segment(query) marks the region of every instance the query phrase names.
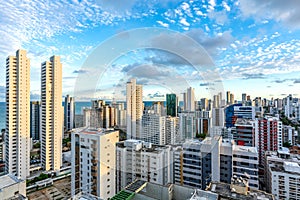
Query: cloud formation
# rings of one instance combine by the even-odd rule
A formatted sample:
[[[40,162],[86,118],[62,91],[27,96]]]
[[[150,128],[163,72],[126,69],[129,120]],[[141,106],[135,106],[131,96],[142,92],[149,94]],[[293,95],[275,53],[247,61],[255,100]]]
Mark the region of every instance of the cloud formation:
[[[278,0],[263,0],[265,1],[257,0],[240,0],[240,8],[242,12],[245,17],[252,17],[258,20],[271,19],[281,23],[282,25],[287,26],[292,29],[296,29],[300,28],[300,10],[299,1],[297,0],[290,0],[286,1]]]

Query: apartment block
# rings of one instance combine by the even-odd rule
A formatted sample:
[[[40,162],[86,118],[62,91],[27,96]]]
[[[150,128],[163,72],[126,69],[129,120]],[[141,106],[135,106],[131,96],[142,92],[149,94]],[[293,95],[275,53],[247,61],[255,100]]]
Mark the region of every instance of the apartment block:
[[[72,152],[71,153],[72,164],[71,171],[72,175],[71,179],[71,195],[73,196],[81,192],[84,193],[93,195],[103,199],[108,199],[115,195],[116,177],[116,143],[119,142],[119,131],[100,129],[77,128],[71,137],[72,144],[71,145]]]
[[[132,182],[136,179],[138,179],[158,184],[165,185],[173,182],[173,164],[172,147],[168,145],[160,146],[138,140],[129,139],[123,142],[119,142],[117,145],[116,154],[116,168],[117,172],[116,177],[117,177],[116,184],[117,191],[119,191]]]
[[[278,152],[274,151],[266,152],[266,170],[265,179],[267,191],[275,195],[275,199],[285,199],[296,200],[300,198],[300,158],[299,154],[291,154],[287,148],[282,148],[277,151]]]

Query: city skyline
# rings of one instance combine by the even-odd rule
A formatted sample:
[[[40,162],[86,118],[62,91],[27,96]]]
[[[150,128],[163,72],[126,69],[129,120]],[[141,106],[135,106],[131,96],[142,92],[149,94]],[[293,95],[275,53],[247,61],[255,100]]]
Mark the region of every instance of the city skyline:
[[[28,56],[31,60],[31,99],[38,99],[40,95],[40,78],[41,62],[45,60],[52,55],[60,55],[64,66],[63,73],[63,95],[70,94],[72,97],[77,76],[88,72],[82,70],[82,66],[92,52],[101,44],[116,34],[121,34],[123,40],[128,39],[125,31],[129,31],[139,28],[160,28],[174,31],[187,36],[199,43],[213,60],[216,72],[220,75],[220,79],[206,80],[197,77],[197,71],[177,55],[155,50],[135,49],[116,59],[111,61],[108,72],[114,73],[102,77],[97,90],[85,95],[86,99],[93,98],[114,99],[113,91],[119,90],[125,100],[124,92],[125,88],[123,83],[134,77],[144,85],[144,99],[155,99],[162,94],[172,93],[172,87],[177,83],[169,81],[175,77],[178,81],[185,81],[185,87],[179,90],[183,92],[188,86],[194,87],[196,98],[210,97],[207,91],[214,93],[214,87],[217,81],[221,82],[225,91],[230,90],[234,94],[236,99],[240,99],[241,94],[245,92],[244,85],[251,97],[262,96],[269,98],[274,97],[284,97],[290,94],[297,96],[296,87],[300,81],[298,77],[300,69],[297,65],[300,57],[299,47],[300,43],[299,36],[300,21],[297,17],[297,1],[288,1],[283,4],[278,1],[253,1],[249,4],[246,0],[234,1],[180,1],[170,0],[160,4],[155,1],[139,2],[131,0],[120,3],[97,1],[74,1],[70,3],[61,1],[55,2],[48,1],[44,2],[33,1],[26,3],[14,3],[6,2],[2,4],[0,36],[7,39],[0,41],[0,58],[4,60],[18,49],[24,49],[28,51]],[[4,102],[5,90],[5,65],[3,61],[0,79],[0,87],[1,91],[0,100]],[[173,35],[183,49],[189,51],[194,50],[181,43],[180,38]],[[161,43],[165,41],[162,34],[154,40]],[[64,11],[57,16],[57,11]]]

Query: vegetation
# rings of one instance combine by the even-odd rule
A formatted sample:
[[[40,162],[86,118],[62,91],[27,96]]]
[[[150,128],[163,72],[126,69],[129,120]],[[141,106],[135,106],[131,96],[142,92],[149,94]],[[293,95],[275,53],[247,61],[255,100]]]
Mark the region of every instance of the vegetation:
[[[71,138],[64,138],[63,141],[63,145],[66,146],[70,141],[71,143]]]
[[[284,142],[283,144],[283,148],[284,147],[290,148],[292,145],[288,142]]]
[[[196,133],[196,138],[198,138],[205,139],[206,135],[205,133],[201,133],[201,134]]]
[[[52,177],[47,174],[41,173],[39,176],[34,178],[35,179],[27,180],[26,183],[27,187],[28,186],[33,184],[39,181],[44,180],[50,177]]]
[[[40,142],[38,142],[34,144],[33,147],[34,148],[40,148]]]

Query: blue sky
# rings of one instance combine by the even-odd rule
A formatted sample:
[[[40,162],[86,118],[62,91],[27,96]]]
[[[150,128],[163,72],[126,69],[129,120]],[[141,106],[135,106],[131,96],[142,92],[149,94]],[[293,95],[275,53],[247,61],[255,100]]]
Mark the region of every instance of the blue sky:
[[[125,82],[132,77],[136,77],[140,83],[144,84],[144,99],[158,99],[163,94],[169,92],[182,93],[189,85],[196,89],[196,98],[207,97],[217,92],[231,90],[235,95],[236,99],[241,99],[241,93],[246,92],[253,98],[259,96],[269,98],[284,97],[289,94],[298,95],[298,87],[300,83],[300,4],[298,0],[210,0],[206,1],[150,0],[97,0],[91,1],[85,0],[29,1],[23,0],[1,2],[0,21],[0,60],[2,60],[0,78],[1,99],[4,99],[5,73],[5,58],[9,55],[13,55],[17,49],[22,48],[28,50],[28,56],[31,60],[31,90],[33,98],[38,98],[40,91],[40,63],[48,59],[52,55],[60,55],[63,65],[63,93],[75,95],[79,101],[91,98],[111,98],[122,99],[125,91]],[[112,60],[105,60],[111,53],[125,44],[131,47]],[[197,49],[186,41],[185,36],[197,42],[202,46],[204,51],[200,55]],[[94,66],[86,66],[92,55],[104,49],[103,53],[98,58],[93,60]],[[97,76],[97,83],[80,83],[79,76],[92,79]],[[91,87],[87,86],[85,91],[76,91],[78,85],[93,84]],[[165,49],[150,48],[156,45],[177,50],[169,53]],[[209,68],[205,68],[207,56],[215,64]],[[182,51],[189,52],[189,54],[179,55],[175,52]],[[149,34],[137,31],[137,29],[149,30]],[[128,41],[139,44],[131,46]],[[110,41],[109,46],[104,45],[106,41]],[[142,49],[143,45],[150,47]]]

